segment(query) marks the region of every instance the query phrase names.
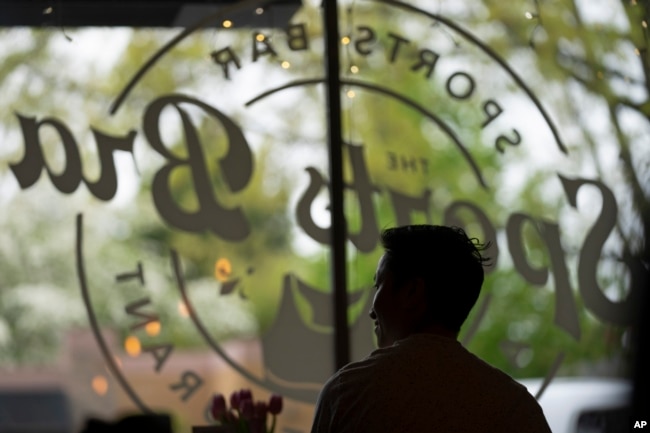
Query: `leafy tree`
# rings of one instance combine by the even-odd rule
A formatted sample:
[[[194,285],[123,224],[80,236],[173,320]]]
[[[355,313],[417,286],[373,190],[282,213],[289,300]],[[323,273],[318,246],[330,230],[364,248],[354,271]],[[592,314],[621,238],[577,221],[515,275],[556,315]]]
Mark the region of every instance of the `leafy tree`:
[[[82,29],[55,31],[16,29],[3,30],[3,40],[0,169],[3,208],[0,271],[0,343],[3,362],[18,363],[45,360],[55,348],[55,335],[67,327],[86,323],[82,305],[68,295],[79,293],[73,258],[75,214],[83,209],[88,272],[98,284],[114,284],[112,291],[95,288],[92,293],[103,324],[125,323],[124,305],[134,301],[132,287],[115,285],[115,275],[133,268],[144,252],[160,257],[146,268],[162,321],[172,324],[169,337],[178,345],[194,346],[202,343],[177,313],[178,292],[170,278],[169,248],[181,252],[186,277],[219,339],[254,334],[273,325],[283,274],[292,271],[318,290],[329,291],[327,247],[308,238],[296,221],[295,206],[311,179],[303,168],[313,166],[326,181],[324,99],[320,83],[282,91],[241,109],[255,94],[247,83],[257,80],[269,88],[302,79],[322,78],[323,58],[320,8],[307,2],[293,22],[305,22],[310,44],[305,50],[291,51],[281,30],[265,30],[280,55],[265,55],[254,61],[251,29],[199,31],[175,47],[143,78],[113,116],[106,115],[116,96],[146,60],[177,33],[173,31],[122,31],[125,39],[116,61],[104,67],[83,63],[83,74],[63,74],[61,66],[75,67],[75,56],[92,56],[77,46],[93,35]],[[343,109],[347,183],[358,181],[351,157],[360,148],[374,191],[370,193],[376,223],[371,232],[399,221],[395,196],[421,197],[430,191],[429,207],[409,215],[412,222],[450,222],[449,207],[461,201],[476,204],[495,226],[500,265],[491,271],[482,300],[490,298],[490,309],[470,343],[470,349],[517,376],[545,375],[557,352],[566,351],[565,373],[579,373],[623,351],[623,327],[600,322],[577,295],[576,260],[597,209],[572,211],[556,177],[559,171],[601,180],[614,191],[619,206],[616,233],[607,244],[599,280],[610,296],[624,298],[630,289],[624,261],[635,263],[648,255],[647,129],[648,112],[647,6],[640,2],[620,3],[611,21],[582,2],[483,1],[457,7],[457,2],[409,2],[431,16],[418,15],[389,2],[349,2],[342,5],[341,33],[351,41],[342,47]],[[152,179],[166,161],[150,148],[141,120],[152,101],[171,93],[190,94],[229,114],[245,131],[255,154],[255,172],[242,194],[230,194],[216,160],[206,160],[215,194],[229,206],[244,204],[253,232],[243,243],[227,241],[211,233],[189,233],[167,227],[152,202]],[[68,125],[80,148],[85,176],[97,176],[99,165],[91,126],[116,135],[136,130],[133,155],[120,161],[120,179],[130,174],[111,205],[91,196],[84,186],[64,197],[42,176],[35,186],[20,192],[10,167],[23,157],[18,116],[42,119],[51,115]],[[582,335],[579,340],[552,326],[555,311],[552,277],[536,288],[515,270],[508,255],[507,218],[519,211],[528,214],[538,223],[559,221]],[[508,146],[500,153],[487,126],[483,103],[496,94],[503,106],[523,95],[512,80],[496,70],[493,61],[447,24],[460,23],[516,71],[550,111],[567,147],[567,156],[549,144],[549,159],[542,159],[527,135],[521,146]],[[350,292],[367,291],[380,250],[376,247],[360,248],[352,243],[349,256]],[[228,146],[219,127],[206,114],[189,113],[203,144],[220,157]],[[535,268],[548,267],[554,263],[537,228],[524,224],[522,249]],[[169,180],[175,199],[190,212],[199,206],[190,171],[177,170]],[[485,189],[446,132],[417,110],[424,108],[451,126],[483,172]],[[451,73],[470,69],[477,88],[469,100],[451,97],[446,85]],[[242,279],[237,291],[219,297],[220,284],[212,277],[217,259],[226,257],[232,265],[232,278]],[[226,80],[209,54],[227,45],[238,54],[243,65]],[[346,190],[346,213],[351,234],[359,234],[366,223],[360,212],[359,190]],[[180,155],[186,152],[177,114],[166,113],[168,148]],[[46,157],[57,171],[64,168],[59,136],[43,134]],[[428,77],[426,65],[415,69],[423,49],[440,50],[441,58]],[[312,207],[313,217],[327,220],[327,194],[323,185]],[[473,214],[460,212],[458,217],[476,237],[487,235]],[[415,103],[410,106],[380,91],[361,86],[361,81],[397,91]],[[213,309],[240,311],[238,325],[209,312]],[[58,314],[36,302],[56,298]],[[396,35],[413,38],[395,54]],[[376,37],[371,39],[360,26],[372,27]],[[285,57],[292,67],[284,71],[279,65]],[[506,106],[507,115],[518,108],[515,104]],[[227,93],[239,84],[242,94]],[[351,311],[351,320],[367,312]]]

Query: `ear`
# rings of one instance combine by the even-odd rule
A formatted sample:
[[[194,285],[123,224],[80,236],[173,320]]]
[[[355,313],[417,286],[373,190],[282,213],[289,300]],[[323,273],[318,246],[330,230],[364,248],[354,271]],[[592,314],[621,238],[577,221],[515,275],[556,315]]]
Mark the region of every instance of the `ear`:
[[[424,314],[427,306],[426,295],[426,288],[424,280],[420,277],[417,277],[410,280],[402,289],[404,297],[404,306],[414,315]]]

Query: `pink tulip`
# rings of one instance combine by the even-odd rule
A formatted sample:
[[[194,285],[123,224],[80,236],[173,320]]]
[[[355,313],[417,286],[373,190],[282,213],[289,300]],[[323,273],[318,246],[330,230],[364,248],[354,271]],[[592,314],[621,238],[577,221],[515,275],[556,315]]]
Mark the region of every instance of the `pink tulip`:
[[[250,390],[246,389],[242,389],[241,391],[240,389],[240,401],[247,400],[253,401],[252,400],[252,393]]]
[[[252,418],[254,413],[254,407],[253,403],[251,399],[246,399],[241,401],[240,400],[240,404],[239,411],[240,409],[242,419],[246,419],[248,420]]]
[[[224,415],[225,415],[226,411],[226,403],[225,398],[221,393],[213,395],[210,412],[213,419],[216,420],[221,420]]]
[[[268,412],[268,408],[266,404],[266,403],[259,401],[255,403],[254,408],[254,417],[256,418],[260,418],[266,420],[266,417]]]
[[[235,409],[239,408],[240,400],[240,391],[235,391],[231,394],[230,399],[230,403],[231,407]]]
[[[276,415],[280,413],[282,411],[283,401],[282,396],[277,394],[272,394],[268,406],[268,410],[272,415]]]

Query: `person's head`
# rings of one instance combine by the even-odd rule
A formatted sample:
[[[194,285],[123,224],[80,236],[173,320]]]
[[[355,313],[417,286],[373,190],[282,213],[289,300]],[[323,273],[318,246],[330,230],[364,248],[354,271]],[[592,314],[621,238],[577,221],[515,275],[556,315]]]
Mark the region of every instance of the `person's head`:
[[[382,232],[381,239],[385,252],[379,262],[375,279],[376,290],[370,317],[375,320],[379,346],[384,347],[411,334],[435,327],[457,334],[479,296],[484,277],[483,265],[488,259],[480,254],[486,247],[476,239],[470,239],[462,229],[455,227],[424,225],[413,225],[388,229]]]

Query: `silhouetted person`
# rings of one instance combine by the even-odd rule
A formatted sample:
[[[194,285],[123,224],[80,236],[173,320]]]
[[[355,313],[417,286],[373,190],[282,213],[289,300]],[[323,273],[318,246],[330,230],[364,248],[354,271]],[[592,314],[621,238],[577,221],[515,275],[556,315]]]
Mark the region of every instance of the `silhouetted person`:
[[[383,232],[381,238],[385,252],[379,261],[375,277],[375,293],[370,316],[374,321],[379,348],[363,360],[347,365],[330,378],[322,390],[317,404],[312,433],[399,433],[450,432],[551,433],[540,406],[524,387],[505,374],[467,351],[457,340],[458,333],[479,295],[484,278],[483,265],[486,260],[481,254],[484,246],[468,238],[464,231],[458,228],[422,225],[393,228]]]

